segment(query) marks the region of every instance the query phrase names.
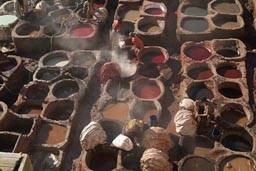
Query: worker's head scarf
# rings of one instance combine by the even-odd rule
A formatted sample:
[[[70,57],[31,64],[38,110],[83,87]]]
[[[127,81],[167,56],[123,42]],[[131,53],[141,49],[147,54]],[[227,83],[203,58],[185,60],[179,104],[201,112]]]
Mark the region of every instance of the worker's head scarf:
[[[120,64],[118,64],[114,62],[108,62],[106,63],[102,66],[102,67],[100,71],[100,80],[102,84],[105,84],[109,79],[117,77],[121,77],[121,69],[119,65]]]
[[[195,105],[195,103],[192,99],[186,98],[182,100],[181,101],[179,104],[180,107],[186,109],[187,110],[194,111]]]

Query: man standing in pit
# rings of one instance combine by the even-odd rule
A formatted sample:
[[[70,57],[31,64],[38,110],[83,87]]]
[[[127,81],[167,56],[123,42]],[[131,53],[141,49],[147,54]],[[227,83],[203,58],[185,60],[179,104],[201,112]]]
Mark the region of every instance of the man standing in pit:
[[[192,99],[186,98],[185,97],[179,104],[179,109],[174,118],[174,122],[176,127],[176,131],[179,135],[180,136],[179,140],[179,144],[182,149],[182,151],[185,155],[194,153],[195,145],[196,145],[195,141],[195,137],[197,128],[197,124],[195,120],[195,103]]]

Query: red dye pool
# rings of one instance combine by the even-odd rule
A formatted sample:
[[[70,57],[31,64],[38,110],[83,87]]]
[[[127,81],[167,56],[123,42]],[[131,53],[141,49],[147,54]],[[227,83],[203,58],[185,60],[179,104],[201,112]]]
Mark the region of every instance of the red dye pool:
[[[82,27],[78,27],[71,30],[71,36],[76,37],[87,37],[91,35],[94,31],[94,29],[90,26],[80,26]]]
[[[156,85],[142,85],[144,86],[140,86],[136,91],[135,94],[139,97],[145,99],[152,99],[158,97],[160,95],[161,91],[160,87]]]
[[[165,13],[159,8],[149,8],[144,11],[147,13],[153,15],[161,15]]]
[[[232,66],[224,66],[226,67],[222,67],[217,70],[218,74],[219,74],[224,77],[229,78],[240,78],[242,77],[242,73],[234,67]]]
[[[145,63],[153,63],[157,64],[161,63],[165,61],[165,57],[162,53],[150,52],[151,53],[146,53],[146,54],[142,56],[142,62]]]
[[[8,71],[14,68],[17,64],[16,60],[12,59],[6,59],[4,62],[3,60],[1,64],[0,62],[0,71],[3,72]]]
[[[93,4],[93,8],[96,9],[100,8],[104,6],[104,4],[94,3]]]
[[[184,51],[185,55],[194,60],[200,61],[208,58],[212,55],[211,54],[210,50],[203,46],[199,45],[195,45],[187,47]]]
[[[192,79],[199,80],[207,79],[213,76],[213,74],[209,68],[205,67],[200,67],[202,68],[197,68],[193,69],[188,72],[188,76],[192,78]]]

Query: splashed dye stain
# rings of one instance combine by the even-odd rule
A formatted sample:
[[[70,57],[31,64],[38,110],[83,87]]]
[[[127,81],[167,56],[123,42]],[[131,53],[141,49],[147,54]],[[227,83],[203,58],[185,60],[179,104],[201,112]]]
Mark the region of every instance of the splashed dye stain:
[[[146,99],[153,99],[157,97],[161,94],[161,90],[159,86],[155,84],[150,85],[150,84],[146,85],[141,85],[135,88],[135,92],[134,90],[135,95],[139,97],[139,98]]]
[[[51,144],[49,145],[57,144],[63,142],[64,142],[67,132],[67,128],[64,126],[59,125],[51,123],[45,123],[47,122],[43,123],[42,124],[39,130],[37,136],[38,134],[36,141],[37,144]]]
[[[209,68],[207,67],[196,67],[198,68],[194,68],[189,71],[188,74],[189,77],[195,80],[201,80],[208,79],[213,76],[213,74]]]
[[[204,60],[208,58],[212,55],[211,51],[205,47],[201,45],[193,45],[191,46],[190,46],[184,49],[184,52],[186,56],[194,60],[199,61]]]
[[[222,1],[214,3],[212,7],[213,7],[213,9],[220,13],[225,13],[236,14],[240,12],[240,8],[239,7],[235,2],[236,1],[230,2],[225,1]]]
[[[78,27],[71,30],[71,36],[74,37],[88,37],[92,35],[94,31],[94,28],[90,26],[81,26],[83,27]]]
[[[108,105],[104,108],[103,113],[104,118],[118,120],[122,122],[126,119],[129,113],[129,107],[127,103],[119,102],[115,103],[112,103]]]
[[[211,171],[215,171],[214,165],[210,163],[210,162],[205,159],[197,157],[197,159],[195,156],[194,158],[190,158],[185,161],[182,168],[182,171],[200,171],[204,170]]]
[[[195,16],[204,16],[208,15],[208,13],[207,9],[199,6],[191,6],[184,8],[182,12],[185,14]]]
[[[162,53],[156,52],[150,52],[145,54],[141,57],[143,58],[141,59],[143,63],[153,63],[157,64],[161,63],[165,61],[165,57]]]
[[[94,155],[93,155],[89,164],[89,168],[95,171],[110,171],[116,168],[117,164],[117,154],[113,153],[112,153],[101,151]],[[99,163],[100,161],[100,165]]]
[[[69,61],[67,57],[61,56],[53,56],[55,57],[48,58],[48,59],[44,61],[44,65],[51,66],[63,67],[63,66],[67,65]]]
[[[208,29],[209,25],[208,21],[204,19],[194,18],[190,18],[188,19],[184,19],[181,24],[181,27],[186,30],[192,32],[202,32]]]
[[[0,25],[6,26],[15,22],[18,18],[14,15],[1,15],[0,18]]]
[[[222,139],[221,144],[225,147],[231,149],[229,150],[244,152],[250,152],[252,149],[252,144],[249,142],[244,138],[238,135],[229,135]]]
[[[237,49],[228,48],[225,48],[217,50],[217,53],[225,57],[237,57],[241,54],[240,53]]]
[[[226,110],[221,113],[221,117],[222,119],[232,123],[235,124],[243,124],[247,123],[248,119],[245,113],[243,113],[245,112],[239,109],[228,109],[230,110]]]
[[[240,78],[242,77],[242,73],[238,70],[237,71],[236,66],[225,66],[221,67],[217,69],[217,73],[222,76],[228,78]]]
[[[3,72],[8,71],[14,68],[17,64],[16,60],[11,58],[7,58],[5,61],[0,64],[0,71]]]
[[[164,11],[159,8],[149,8],[145,10],[145,13],[153,15],[160,15],[164,14]]]
[[[256,167],[253,161],[245,157],[239,156],[240,157],[236,156],[238,157],[231,157],[225,160],[225,161],[221,163],[220,170],[223,171],[253,171]]]
[[[144,25],[140,26],[140,29],[141,31],[151,33],[149,32],[153,33],[151,32],[157,32],[161,31],[161,28],[159,26],[155,25],[147,24],[148,25]]]

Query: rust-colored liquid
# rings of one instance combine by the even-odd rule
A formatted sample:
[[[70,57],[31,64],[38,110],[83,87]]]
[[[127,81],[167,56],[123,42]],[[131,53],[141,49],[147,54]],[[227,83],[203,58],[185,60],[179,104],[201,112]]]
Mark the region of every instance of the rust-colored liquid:
[[[63,142],[64,142],[67,132],[67,128],[64,126],[59,125],[50,123],[43,123],[40,128],[37,137],[37,141],[35,141],[39,144],[51,144],[49,145],[57,144]]]
[[[35,114],[40,115],[42,110],[42,107],[36,106],[25,106],[21,108],[18,112],[20,114]]]
[[[158,64],[164,62],[165,58],[165,57],[162,53],[154,52],[149,52],[151,53],[147,53],[142,56],[142,62],[145,63],[153,63]]]
[[[217,70],[218,74],[219,74],[224,77],[229,78],[240,78],[242,77],[242,73],[234,67],[232,66],[224,66],[226,67],[222,67]]]
[[[71,36],[74,37],[87,37],[91,35],[94,31],[94,29],[92,27],[88,26],[83,26],[85,27],[80,27],[72,29],[71,32]]]
[[[159,8],[149,8],[144,11],[147,13],[153,15],[161,15],[165,13]]]
[[[126,119],[129,113],[129,107],[127,103],[119,102],[115,103],[112,103],[108,105],[104,108],[103,113],[104,118],[118,120],[122,122]]]
[[[184,51],[185,55],[194,60],[195,60],[199,61],[204,60],[210,57],[211,55],[211,54],[210,50],[203,46],[199,45],[194,45],[196,46],[191,46],[185,49]]]
[[[205,67],[199,67],[201,68],[196,68],[192,69],[188,72],[188,76],[195,80],[201,80],[208,79],[213,76],[213,74],[209,68]]]
[[[136,88],[135,93],[138,97],[145,99],[153,99],[157,97],[161,94],[161,90],[159,86],[158,85],[154,85],[154,84],[152,85],[142,85]]]

